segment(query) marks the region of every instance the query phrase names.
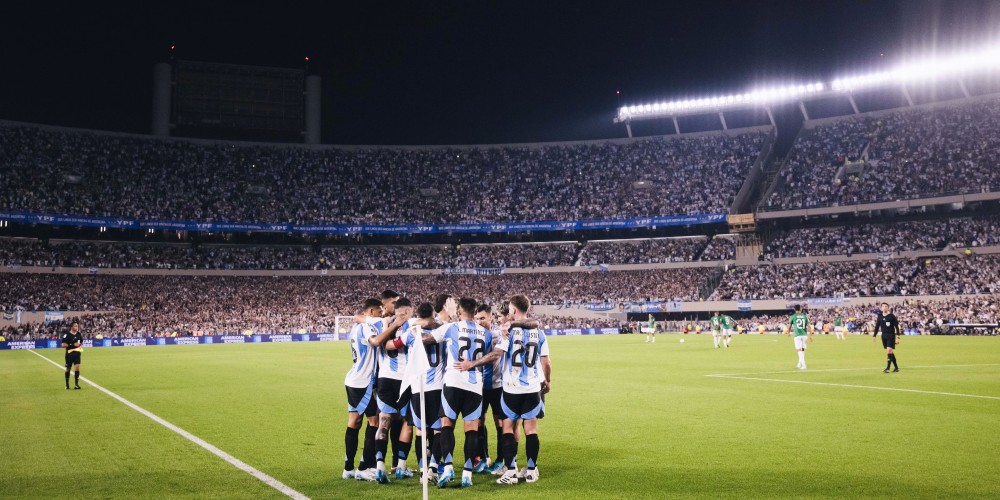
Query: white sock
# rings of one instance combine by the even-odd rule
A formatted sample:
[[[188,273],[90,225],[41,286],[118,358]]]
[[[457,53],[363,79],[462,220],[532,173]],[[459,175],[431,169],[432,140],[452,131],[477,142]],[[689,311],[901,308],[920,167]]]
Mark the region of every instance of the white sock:
[[[467,470],[463,470],[462,477],[463,479],[467,479],[465,478],[471,479],[472,477],[472,472]]]
[[[655,336],[652,337],[652,342],[655,343]]]
[[[376,468],[378,470],[384,472],[385,470],[385,465],[384,461],[377,461]]]
[[[806,363],[805,362],[804,351],[798,351],[799,364],[803,366],[805,366]]]
[[[400,458],[397,462],[397,466],[395,466],[399,469],[405,469],[406,467],[406,462],[404,459]]]

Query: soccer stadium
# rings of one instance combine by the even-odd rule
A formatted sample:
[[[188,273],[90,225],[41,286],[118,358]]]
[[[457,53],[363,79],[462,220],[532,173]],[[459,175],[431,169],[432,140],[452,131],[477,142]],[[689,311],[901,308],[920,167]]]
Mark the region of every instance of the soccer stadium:
[[[147,58],[140,67],[149,126],[133,128],[0,108],[0,405],[7,431],[1,440],[1,498],[812,498],[999,498],[1000,326],[1000,40],[992,24],[983,38],[880,57],[868,66],[843,67],[835,57],[781,80],[748,78],[723,88],[695,79],[690,93],[645,80],[651,91],[601,105],[601,134],[575,135],[567,117],[562,140],[509,141],[488,131],[469,141],[388,144],[374,131],[327,116],[341,77],[307,57],[298,66],[175,48]],[[434,11],[411,19],[434,32],[438,16],[486,15],[486,8],[465,6],[461,13]],[[935,17],[968,17],[970,11],[935,4]],[[349,144],[327,139],[332,132],[372,136]],[[582,26],[589,4],[566,17]],[[985,4],[982,18],[1000,21],[1000,11]],[[497,25],[521,18],[504,8]],[[906,2],[885,2],[889,12],[905,11]],[[374,66],[406,65],[389,56]],[[704,74],[734,79],[717,66]],[[762,68],[782,55],[762,53]]]

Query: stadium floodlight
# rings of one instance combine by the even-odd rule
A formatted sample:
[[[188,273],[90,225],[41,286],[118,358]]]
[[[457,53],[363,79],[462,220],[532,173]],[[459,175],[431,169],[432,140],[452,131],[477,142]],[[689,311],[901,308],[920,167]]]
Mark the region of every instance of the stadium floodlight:
[[[863,88],[889,84],[900,84],[910,82],[932,80],[944,77],[950,77],[959,76],[965,73],[1000,67],[1000,43],[983,49],[965,53],[924,58],[905,62],[885,71],[835,79],[831,84],[832,91],[850,91]]]
[[[661,118],[673,116],[679,113],[698,111],[722,111],[726,109],[751,106],[775,104],[784,101],[793,100],[805,95],[825,91],[825,86],[821,83],[815,83],[790,85],[759,89],[738,94],[708,96],[688,99],[629,105],[620,107],[618,111],[617,121],[626,121],[634,119]]]

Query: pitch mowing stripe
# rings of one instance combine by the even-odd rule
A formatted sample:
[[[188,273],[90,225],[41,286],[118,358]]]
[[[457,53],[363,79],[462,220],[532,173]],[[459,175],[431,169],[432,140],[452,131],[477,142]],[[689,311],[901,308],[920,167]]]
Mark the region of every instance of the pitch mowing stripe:
[[[295,490],[272,477],[262,472],[181,428],[142,408],[82,376],[79,378],[90,385],[134,410],[203,448],[241,470],[249,474],[289,497],[298,500],[310,500],[307,496]],[[60,369],[64,370],[66,368],[32,350],[28,351],[32,353]]]
[[[905,392],[925,394],[964,397],[995,400],[1000,400],[1000,397],[968,394],[933,391],[927,391],[912,389],[896,388],[847,384],[817,382],[797,380],[791,380],[767,378],[724,375],[709,375],[709,377],[760,381],[793,383],[828,386],[854,388],[880,390]]]

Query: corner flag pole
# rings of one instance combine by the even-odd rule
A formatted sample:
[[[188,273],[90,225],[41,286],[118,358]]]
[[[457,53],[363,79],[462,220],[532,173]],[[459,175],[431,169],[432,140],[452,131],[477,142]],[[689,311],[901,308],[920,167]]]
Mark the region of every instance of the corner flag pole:
[[[429,466],[427,452],[427,446],[430,442],[430,437],[427,433],[426,422],[427,412],[426,414],[424,385],[426,377],[421,376],[419,383],[419,395],[420,413],[423,417],[420,423],[420,433],[423,438],[423,445],[421,446],[422,464],[421,478],[422,486],[422,496],[423,500],[428,500],[429,496],[428,487]]]

